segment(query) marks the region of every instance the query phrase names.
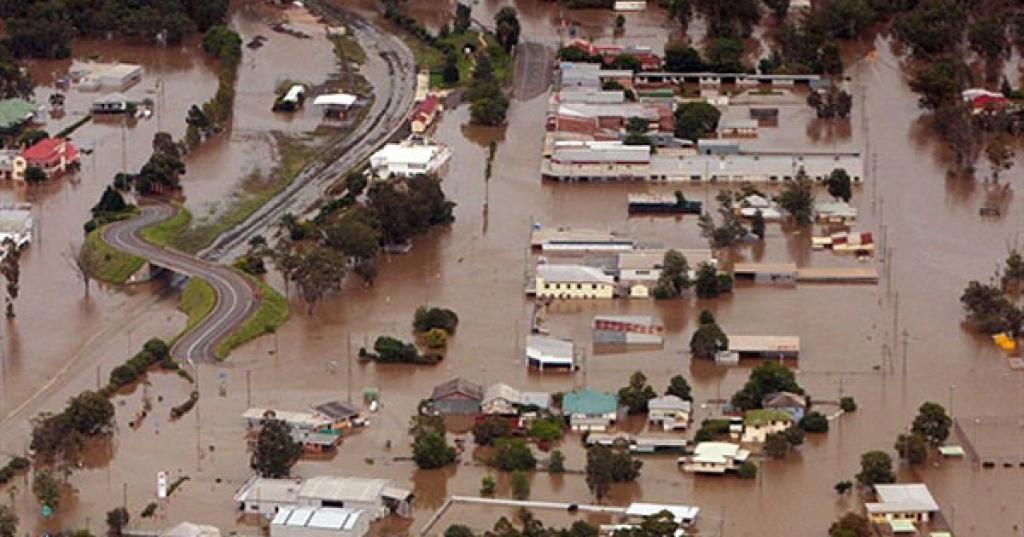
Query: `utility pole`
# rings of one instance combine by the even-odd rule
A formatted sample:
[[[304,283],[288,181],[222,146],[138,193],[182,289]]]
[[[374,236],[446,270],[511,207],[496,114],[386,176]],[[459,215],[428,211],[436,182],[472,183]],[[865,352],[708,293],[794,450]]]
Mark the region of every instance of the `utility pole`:
[[[351,344],[351,336],[350,332],[347,336],[347,400],[348,404],[352,404],[352,367]]]
[[[907,361],[908,355],[909,337],[909,333],[905,328],[902,333],[903,343],[903,349],[902,372],[904,379],[907,374]]]

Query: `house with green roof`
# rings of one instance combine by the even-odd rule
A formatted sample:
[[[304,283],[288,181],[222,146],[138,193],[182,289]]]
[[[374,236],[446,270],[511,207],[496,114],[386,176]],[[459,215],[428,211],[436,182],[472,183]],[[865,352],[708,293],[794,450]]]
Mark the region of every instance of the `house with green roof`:
[[[607,430],[616,420],[618,416],[619,403],[617,394],[597,391],[589,388],[569,392],[564,394],[562,402],[562,411],[573,431],[593,431],[602,432]]]
[[[748,443],[763,443],[768,435],[786,430],[793,425],[793,418],[789,413],[782,410],[774,409],[753,409],[746,412],[744,416],[744,429],[742,437],[742,441]]]
[[[23,99],[17,98],[0,100],[0,135],[9,135],[15,133],[26,123],[30,121],[34,118],[38,108],[33,104]]]

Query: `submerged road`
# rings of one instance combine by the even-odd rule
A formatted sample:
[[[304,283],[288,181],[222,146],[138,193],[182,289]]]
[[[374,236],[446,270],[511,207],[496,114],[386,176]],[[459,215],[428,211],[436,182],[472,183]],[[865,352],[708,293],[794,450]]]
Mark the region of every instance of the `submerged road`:
[[[322,13],[326,18],[345,25],[363,48],[367,59],[359,70],[373,87],[373,98],[368,115],[335,146],[326,149],[324,153],[334,154],[340,150],[341,156],[330,163],[318,159],[301,171],[289,186],[238,225],[220,236],[211,246],[201,252],[200,256],[207,260],[229,261],[243,253],[250,238],[257,235],[268,236],[284,214],[303,215],[326,195],[326,191],[337,179],[362,162],[389,140],[403,127],[414,104],[416,81],[415,59],[409,48],[397,37],[379,28],[362,18],[338,7],[329,0],[311,0],[306,4]]]
[[[109,225],[103,230],[103,239],[112,246],[122,251],[147,259],[151,264],[191,277],[201,278],[212,286],[216,294],[216,302],[212,311],[203,319],[179,338],[170,351],[176,360],[194,363],[199,360],[214,360],[217,345],[247,319],[259,304],[256,290],[246,278],[229,268],[194,257],[172,249],[153,245],[138,235],[142,228],[172,217],[177,209],[165,204],[142,206],[139,217]]]

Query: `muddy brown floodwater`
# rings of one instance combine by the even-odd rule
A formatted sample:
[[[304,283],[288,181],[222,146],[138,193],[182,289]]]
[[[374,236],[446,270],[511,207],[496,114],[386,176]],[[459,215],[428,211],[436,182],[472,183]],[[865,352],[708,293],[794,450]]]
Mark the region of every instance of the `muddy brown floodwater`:
[[[587,351],[586,369],[574,375],[529,372],[520,357],[532,305],[522,291],[531,262],[526,250],[531,222],[617,230],[643,240],[678,247],[703,247],[694,218],[626,218],[626,193],[648,190],[645,185],[545,184],[538,173],[547,95],[512,104],[506,133],[469,128],[467,107],[446,112],[434,138],[455,148],[443,188],[457,203],[455,225],[417,239],[411,254],[381,259],[376,285],[368,289],[353,280],[308,316],[298,312],[279,332],[238,349],[226,363],[202,365],[200,408],[173,425],[166,422],[166,407],[185,397],[188,387],[174,376],[155,376],[149,393],[170,400],[137,430],[126,427],[141,394],[120,398],[111,462],[76,472],[70,481],[80,492],[60,517],[63,525],[101,527],[102,513],[120,503],[125,486],[133,515],[153,499],[157,470],[191,477],[151,520],[134,519],[145,528],[162,528],[187,519],[249,534],[255,529],[236,520],[231,494],[250,474],[240,414],[251,405],[298,409],[330,399],[359,401],[364,387],[380,388],[382,405],[369,427],[347,438],[334,459],[299,462],[295,475],[342,474],[389,477],[416,486],[417,506],[411,523],[388,523],[385,533],[415,532],[450,494],[476,495],[486,470],[466,452],[457,468],[419,472],[408,459],[407,419],[433,386],[458,374],[485,385],[499,381],[534,390],[561,391],[584,385],[611,390],[624,385],[630,373],[642,369],[659,392],[672,374],[690,377],[698,403],[731,395],[746,379],[750,367],[723,369],[692,361],[686,348],[699,309],[712,309],[727,333],[798,334],[803,342],[797,380],[818,399],[836,399],[840,393],[855,396],[860,409],[837,420],[828,435],[813,435],[788,459],[765,461],[757,481],[694,476],[677,471],[673,457],[647,457],[638,483],[613,487],[609,505],[638,500],[700,505],[702,535],[820,535],[841,512],[861,509],[859,496],[837,497],[831,487],[856,473],[861,452],[890,449],[924,400],[938,401],[967,423],[977,416],[1016,416],[1024,410],[1024,374],[1013,372],[990,342],[963,329],[958,297],[968,279],[987,277],[1024,224],[1021,196],[1011,196],[998,220],[981,220],[977,213],[987,194],[980,179],[970,188],[946,180],[942,152],[920,124],[916,102],[886,41],[878,39],[869,58],[849,62],[856,103],[851,124],[829,137],[802,106],[786,107],[780,128],[762,131],[761,147],[781,149],[790,144],[815,144],[823,149],[865,146],[877,160],[866,184],[856,189],[854,202],[861,212],[856,228],[886,235],[893,275],[876,286],[738,287],[732,296],[713,301],[598,301],[555,303],[545,316],[553,335],[575,338]],[[1024,523],[1024,468],[982,469],[968,461],[942,460],[917,469],[899,468],[901,481],[926,481],[959,536],[1019,535]],[[454,308],[462,320],[444,361],[435,367],[359,365],[349,358],[382,333],[410,340],[413,309],[425,304]],[[667,344],[658,351],[596,354],[590,350],[589,324],[597,313],[653,314],[665,320]],[[765,245],[722,253],[729,260],[797,261],[801,266],[851,266],[858,262],[809,249],[809,236],[769,225]],[[530,498],[584,502],[591,499],[582,476],[535,474]],[[521,2],[525,38],[553,44],[559,7],[546,2]],[[457,507],[434,531],[455,520],[483,529],[506,510]],[[582,469],[585,457],[577,436],[568,434],[563,443],[568,468]],[[490,185],[483,183],[486,145],[491,136],[500,140]],[[487,20],[504,2],[485,1],[474,6],[477,18]],[[687,197],[713,200],[715,189],[683,184]],[[18,497],[20,512],[31,521],[35,503],[23,491]],[[1002,179],[1014,190],[1024,188],[1019,168]],[[166,330],[181,323],[167,308],[168,320],[152,321]],[[80,214],[88,204],[69,192],[50,199],[74,199]],[[105,292],[93,301],[127,301],[121,294]],[[715,412],[715,406],[698,405],[697,422]],[[1007,437],[1024,447],[1024,434],[1010,429]],[[564,524],[564,515],[540,513],[539,518]],[[90,384],[88,371],[65,391]],[[908,333],[905,375],[901,332]],[[27,285],[21,308],[27,310],[32,287]],[[80,293],[68,275],[66,294]],[[4,438],[4,448],[16,451],[19,444]],[[139,327],[135,340],[154,334]],[[655,10],[637,17],[659,20]],[[53,347],[32,356],[55,356]],[[885,362],[883,345],[895,350]],[[872,262],[884,275],[885,267],[878,258]]]

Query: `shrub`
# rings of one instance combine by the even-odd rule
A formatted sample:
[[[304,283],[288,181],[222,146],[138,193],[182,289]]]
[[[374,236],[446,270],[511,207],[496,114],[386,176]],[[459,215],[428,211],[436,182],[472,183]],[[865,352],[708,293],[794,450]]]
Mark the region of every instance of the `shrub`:
[[[815,411],[811,411],[804,416],[800,422],[800,425],[803,430],[810,433],[823,433],[829,431],[829,426],[827,418],[819,412]]]
[[[535,469],[537,462],[531,450],[527,444],[521,440],[515,439],[500,439],[495,442],[496,451],[490,462],[494,466],[505,471],[523,471]]]
[[[496,482],[493,476],[487,475],[481,479],[481,483],[480,494],[484,496],[488,496],[493,495],[496,487]]]
[[[492,445],[499,439],[510,436],[512,429],[505,417],[492,415],[487,416],[480,420],[473,426],[472,433],[474,438],[474,442],[481,445]]]
[[[857,405],[853,397],[845,396],[840,399],[839,405],[841,409],[845,412],[853,412],[857,410]]]
[[[435,307],[431,308],[419,307],[414,314],[413,327],[416,332],[427,332],[434,328],[442,329],[450,335],[455,333],[459,320],[457,315],[453,310]]]
[[[513,497],[520,500],[524,500],[529,497],[530,491],[530,485],[527,474],[522,471],[516,471],[511,474],[510,483]]]
[[[756,478],[757,472],[757,466],[753,463],[748,461],[743,463],[737,470],[737,475],[742,479],[752,479]]]
[[[427,347],[433,349],[440,349],[445,347],[447,343],[448,332],[440,328],[432,328],[424,335],[424,340]]]
[[[529,431],[529,435],[533,438],[540,440],[554,441],[560,439],[562,435],[563,424],[559,418],[553,417],[542,418],[535,420],[531,425]]]
[[[553,450],[551,454],[547,467],[548,472],[554,474],[560,474],[564,472],[565,468],[564,464],[565,458],[563,454],[560,450]]]

